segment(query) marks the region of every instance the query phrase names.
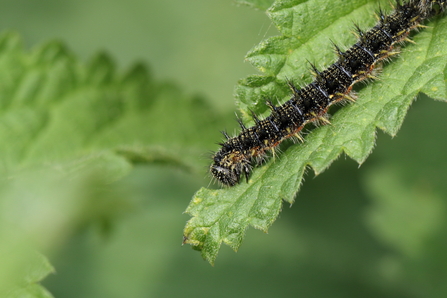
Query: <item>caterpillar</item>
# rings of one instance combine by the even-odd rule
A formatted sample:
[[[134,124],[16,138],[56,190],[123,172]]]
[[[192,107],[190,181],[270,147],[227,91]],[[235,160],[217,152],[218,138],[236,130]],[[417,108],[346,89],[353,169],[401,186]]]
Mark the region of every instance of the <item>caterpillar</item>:
[[[222,147],[212,156],[213,162],[209,170],[213,177],[225,186],[233,186],[239,183],[243,174],[247,181],[253,168],[253,161],[262,161],[268,151],[273,150],[284,140],[293,137],[300,138],[299,134],[306,124],[318,121],[327,122],[325,116],[330,106],[343,101],[355,101],[355,97],[352,93],[353,85],[368,78],[375,79],[373,72],[378,63],[399,53],[394,48],[396,44],[412,40],[408,37],[411,31],[423,26],[424,21],[446,10],[447,0],[410,0],[404,3],[397,0],[393,11],[387,15],[379,9],[377,24],[368,31],[364,31],[356,27],[358,41],[344,52],[334,44],[338,60],[323,71],[319,71],[315,66],[311,64],[315,78],[313,82],[299,90],[290,80],[288,84],[292,93],[290,100],[279,106],[275,106],[271,101],[267,100],[266,104],[271,111],[270,115],[261,121],[253,114],[255,125],[248,128],[239,120],[242,132],[234,138],[223,132],[226,140],[218,145]]]

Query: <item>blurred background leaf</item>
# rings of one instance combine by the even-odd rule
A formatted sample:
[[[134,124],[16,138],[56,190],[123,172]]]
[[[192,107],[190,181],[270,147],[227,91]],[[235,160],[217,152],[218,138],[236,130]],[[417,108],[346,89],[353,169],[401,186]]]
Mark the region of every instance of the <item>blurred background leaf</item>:
[[[287,297],[294,295],[309,297],[446,297],[447,262],[444,213],[446,209],[445,160],[447,142],[443,135],[447,105],[421,97],[413,105],[401,130],[395,139],[379,133],[376,150],[360,169],[352,160],[340,158],[328,171],[313,180],[309,175],[293,208],[285,208],[268,235],[251,229],[237,255],[227,247],[223,249],[215,267],[210,267],[196,252],[180,245],[183,225],[189,217],[182,214],[194,192],[206,184],[206,150],[215,150],[220,139],[219,130],[226,128],[232,131],[237,124],[234,120],[233,88],[237,80],[255,72],[250,65],[242,62],[246,52],[264,38],[275,33],[263,12],[236,6],[230,1],[107,1],[1,0],[0,24],[3,29],[15,29],[22,35],[28,48],[58,37],[83,61],[99,61],[91,58],[92,54],[105,49],[115,65],[117,75],[123,77],[135,61],[147,61],[153,81],[162,86],[161,79],[176,81],[175,87],[165,89],[173,104],[204,107],[202,112],[215,110],[212,127],[196,128],[197,136],[207,135],[188,143],[201,152],[198,160],[181,160],[186,166],[180,166],[177,157],[165,154],[166,145],[176,141],[179,135],[162,135],[157,138],[163,143],[149,152],[138,146],[117,149],[101,156],[116,162],[99,162],[84,172],[74,166],[75,178],[67,182],[56,167],[43,173],[36,170],[2,182],[2,199],[9,206],[3,214],[21,224],[17,229],[31,231],[34,237],[22,237],[25,247],[35,248],[48,256],[55,272],[43,280],[43,285],[56,297],[195,297],[202,295],[217,297]],[[153,131],[172,130],[177,118],[161,117]],[[422,208],[422,214],[408,206],[400,213],[407,199]],[[114,140],[128,140],[133,137],[111,132]],[[105,133],[94,145],[109,144]],[[10,260],[20,271],[24,262]],[[11,272],[13,266],[1,266],[1,272]],[[117,163],[117,159],[137,165],[132,167]],[[421,221],[421,230],[414,223],[406,225],[408,221]],[[427,216],[437,207],[432,219],[426,223]],[[167,162],[152,165],[153,158]],[[138,127],[138,121],[133,122],[128,122],[129,127]],[[199,168],[189,172],[191,164]],[[104,169],[110,164],[119,168]],[[399,226],[387,227],[397,221]],[[413,236],[422,238],[409,241]],[[104,176],[104,172],[117,174]]]

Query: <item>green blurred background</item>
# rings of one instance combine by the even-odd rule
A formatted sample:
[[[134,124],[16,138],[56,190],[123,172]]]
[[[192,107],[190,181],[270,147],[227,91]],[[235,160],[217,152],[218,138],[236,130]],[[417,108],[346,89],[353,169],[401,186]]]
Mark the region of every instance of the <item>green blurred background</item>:
[[[443,154],[447,149],[445,116],[447,112],[447,105],[421,96],[410,110],[402,129],[394,139],[379,133],[376,150],[361,168],[352,160],[342,157],[327,171],[315,179],[310,170],[293,208],[286,206],[267,235],[251,228],[247,231],[246,240],[237,254],[224,245],[214,268],[202,260],[199,253],[181,245],[183,227],[189,216],[182,214],[194,192],[207,183],[200,177],[194,177],[177,169],[158,166],[138,166],[119,185],[125,189],[130,201],[138,201],[138,208],[119,216],[105,236],[95,225],[80,228],[49,258],[57,271],[43,282],[55,297],[287,297],[298,297],[447,297],[447,213],[446,159]],[[200,94],[225,116],[230,132],[235,126],[234,115],[233,88],[238,79],[257,72],[242,59],[247,51],[265,37],[276,34],[264,12],[236,5],[230,0],[211,1],[201,0],[190,1],[96,0],[85,1],[27,0],[0,0],[0,28],[18,30],[29,47],[53,39],[60,39],[84,61],[99,51],[110,53],[122,71],[138,60],[148,64],[157,80],[173,80],[190,94]]]

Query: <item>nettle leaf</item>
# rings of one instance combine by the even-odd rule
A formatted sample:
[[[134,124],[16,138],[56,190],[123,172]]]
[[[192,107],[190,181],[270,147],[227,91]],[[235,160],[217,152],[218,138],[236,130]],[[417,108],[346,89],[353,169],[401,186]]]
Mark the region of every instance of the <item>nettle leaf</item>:
[[[39,283],[47,276],[55,271],[47,259],[47,258],[42,255],[37,253],[32,253],[34,254],[30,254],[29,259],[27,265],[23,269],[24,272],[20,272],[21,274],[21,279],[18,287],[9,291],[5,297],[12,298],[18,298],[22,297],[33,298],[52,298],[53,296]]]
[[[282,207],[282,201],[292,204],[301,184],[304,172],[308,166],[318,175],[344,152],[361,165],[375,146],[376,126],[394,137],[400,127],[411,102],[422,92],[437,100],[447,100],[446,78],[447,68],[447,18],[438,17],[427,23],[428,27],[413,36],[414,44],[407,43],[402,50],[402,54],[383,66],[379,80],[355,87],[359,97],[356,103],[345,106],[335,113],[331,119],[332,124],[316,128],[306,135],[304,143],[291,145],[282,153],[265,164],[254,169],[248,183],[244,182],[234,187],[216,190],[203,188],[196,193],[186,211],[192,216],[184,230],[184,242],[201,251],[203,257],[213,265],[222,241],[237,251],[249,225],[266,232],[277,217]],[[276,1],[267,12],[282,35],[266,39],[248,53],[247,60],[266,75],[254,75],[240,81],[236,89],[237,102],[246,123],[252,124],[249,111],[266,116],[269,112],[264,99],[269,98],[283,103],[291,97],[285,80],[290,79],[298,85],[306,85],[312,81],[308,60],[324,69],[336,60],[330,41],[347,48],[357,41],[351,33],[354,22],[364,29],[372,27],[376,21],[374,14],[378,7],[378,2],[362,0],[350,1],[292,1]],[[381,7],[387,7],[383,2]]]
[[[19,169],[26,169],[32,166],[58,167],[62,172],[71,173],[78,168],[87,169],[91,165],[104,168],[112,181],[128,173],[134,163],[149,162],[173,164],[194,172],[201,172],[206,161],[203,157],[205,147],[210,145],[203,141],[211,138],[215,133],[216,116],[200,98],[185,95],[174,85],[154,81],[146,67],[140,64],[136,65],[123,75],[117,73],[113,62],[106,54],[99,54],[86,65],[81,64],[60,42],[50,42],[28,52],[24,51],[18,34],[8,33],[0,37],[0,140],[1,172],[10,174]]]
[[[186,95],[173,84],[155,81],[145,66],[138,64],[124,74],[117,72],[113,62],[106,54],[99,54],[87,63],[82,63],[60,42],[50,42],[28,51],[24,50],[20,37],[15,33],[8,32],[0,35],[0,172],[1,176],[0,201],[0,253],[6,261],[0,267],[0,293],[7,291],[13,297],[52,297],[38,282],[52,270],[49,264],[40,266],[28,272],[28,250],[52,251],[75,230],[91,222],[101,225],[106,232],[112,218],[131,208],[132,200],[117,184],[112,183],[129,173],[133,165],[140,163],[158,163],[174,165],[191,172],[202,173],[207,160],[203,157],[205,148],[210,145],[207,140],[212,139],[218,128],[219,118],[201,98]]]

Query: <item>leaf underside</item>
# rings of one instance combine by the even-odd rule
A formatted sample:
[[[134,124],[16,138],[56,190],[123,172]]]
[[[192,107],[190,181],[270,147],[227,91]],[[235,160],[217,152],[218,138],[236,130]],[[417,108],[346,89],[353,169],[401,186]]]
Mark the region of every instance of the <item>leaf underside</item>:
[[[437,17],[427,23],[428,27],[411,36],[415,43],[404,45],[399,56],[383,66],[378,80],[355,86],[358,97],[357,101],[338,110],[330,119],[331,125],[317,127],[305,136],[304,143],[291,145],[282,153],[255,169],[248,183],[244,182],[234,187],[216,190],[203,188],[196,193],[186,211],[192,217],[186,225],[184,232],[184,242],[201,251],[202,256],[213,265],[222,242],[237,250],[240,246],[247,228],[251,226],[266,232],[281,210],[283,200],[292,204],[301,184],[304,172],[308,166],[318,175],[343,153],[362,164],[375,146],[376,127],[393,136],[397,133],[410,105],[420,92],[434,99],[446,101],[447,95],[447,18]],[[364,29],[372,27],[376,20],[373,13],[377,10],[378,1],[357,0],[353,1],[297,1],[277,1],[266,11],[282,35],[264,40],[247,54],[246,59],[265,75],[254,75],[240,81],[236,89],[237,103],[246,124],[253,124],[249,116],[251,110],[263,116],[268,115],[268,107],[264,104],[266,97],[280,103],[289,99],[290,94],[286,82],[287,78],[302,86],[312,81],[307,60],[323,69],[335,61],[336,57],[331,47],[330,40],[343,47],[347,48],[357,41],[352,34],[352,20]],[[387,3],[381,3],[381,7],[388,7]]]

